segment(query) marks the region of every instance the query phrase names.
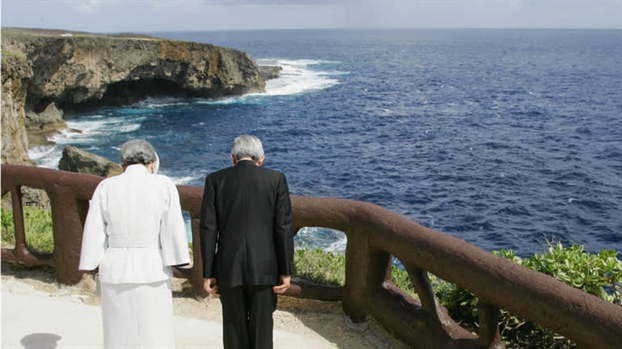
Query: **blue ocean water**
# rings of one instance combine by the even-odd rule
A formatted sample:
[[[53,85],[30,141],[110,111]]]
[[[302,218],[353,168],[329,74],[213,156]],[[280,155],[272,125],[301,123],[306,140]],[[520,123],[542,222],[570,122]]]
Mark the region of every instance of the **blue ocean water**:
[[[58,146],[32,149],[30,154],[43,166],[56,168],[63,146],[70,144],[116,161],[119,147],[127,139],[139,137],[149,140],[159,150],[162,172],[181,184],[202,186],[206,174],[229,165],[228,153],[232,139],[243,132],[261,137],[266,153],[265,166],[286,172],[293,195],[347,198],[375,203],[438,231],[445,232],[487,250],[512,249],[522,256],[544,251],[548,240],[582,244],[592,253],[608,248],[622,251],[622,31],[613,30],[296,30],[148,33],[161,37],[201,42],[236,48],[251,54],[261,65],[283,65],[281,78],[269,81],[266,93],[214,100],[192,99],[152,99],[134,105],[65,116],[69,126],[82,132],[69,131],[53,138]],[[298,233],[296,246],[343,251],[346,237],[341,232],[311,228]]]

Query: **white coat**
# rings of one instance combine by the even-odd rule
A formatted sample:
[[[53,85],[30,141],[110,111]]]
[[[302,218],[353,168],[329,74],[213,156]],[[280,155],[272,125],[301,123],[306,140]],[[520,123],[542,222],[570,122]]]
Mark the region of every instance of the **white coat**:
[[[105,179],[98,185],[92,197],[84,228],[79,270],[93,270],[99,266],[99,278],[102,283],[142,283],[166,280],[173,276],[170,266],[190,263],[186,230],[176,186],[167,176],[150,174],[145,166],[139,164],[128,166],[123,174]]]
[[[123,174],[105,179],[98,185],[92,197],[84,228],[79,270],[92,270],[99,267],[99,280],[101,284],[102,315],[104,334],[104,348],[174,348],[173,313],[171,282],[172,271],[171,266],[190,263],[188,244],[177,188],[168,177],[149,173],[145,165],[129,165]]]

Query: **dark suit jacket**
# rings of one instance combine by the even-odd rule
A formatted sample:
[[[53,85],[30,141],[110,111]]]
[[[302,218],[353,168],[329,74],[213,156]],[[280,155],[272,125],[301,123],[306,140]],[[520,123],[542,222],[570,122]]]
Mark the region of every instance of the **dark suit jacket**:
[[[280,275],[291,275],[293,266],[293,252],[292,209],[285,174],[258,166],[253,161],[241,160],[236,165],[208,175],[206,179],[202,204],[200,226],[200,239],[204,278],[216,277],[220,288],[227,288],[245,285],[278,285]]]

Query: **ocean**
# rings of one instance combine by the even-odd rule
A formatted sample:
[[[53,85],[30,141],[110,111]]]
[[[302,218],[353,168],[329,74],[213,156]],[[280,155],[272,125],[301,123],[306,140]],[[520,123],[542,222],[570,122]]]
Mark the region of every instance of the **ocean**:
[[[71,129],[51,139],[58,145],[31,149],[30,154],[42,167],[56,168],[64,145],[72,145],[118,162],[119,145],[131,138],[145,138],[157,148],[161,159],[161,172],[179,184],[202,186],[207,173],[230,165],[228,156],[232,139],[245,132],[260,137],[266,152],[265,166],[285,172],[293,195],[343,198],[374,203],[440,232],[450,234],[486,250],[513,249],[520,257],[542,252],[550,241],[582,245],[593,254],[607,248],[622,252],[622,30],[524,30],[459,29],[413,30],[289,30],[146,33],[159,37],[200,42],[235,48],[251,54],[260,65],[282,65],[281,77],[268,81],[265,93],[217,99],[151,99],[125,107],[110,107],[64,116]],[[344,233],[310,226],[297,233],[296,247],[343,252],[346,240]]]

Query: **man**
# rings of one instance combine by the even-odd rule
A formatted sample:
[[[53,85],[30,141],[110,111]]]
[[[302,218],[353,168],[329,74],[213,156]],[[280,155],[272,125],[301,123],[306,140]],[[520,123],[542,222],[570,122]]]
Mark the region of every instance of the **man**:
[[[190,263],[186,230],[177,189],[171,178],[156,174],[159,162],[156,151],[146,140],[134,139],[123,144],[120,151],[120,162],[123,168],[123,174],[102,180],[97,187],[91,199],[83,233],[79,270],[93,270],[98,268],[101,287],[102,319],[104,336],[104,348],[174,348],[173,313],[173,304],[171,282],[172,266]]]
[[[223,315],[223,340],[225,349],[268,349],[273,347],[273,313],[276,308],[278,294],[283,294],[290,286],[293,258],[292,210],[286,178],[283,173],[261,167],[265,157],[260,139],[250,135],[241,135],[234,140],[231,152],[232,166],[208,175],[206,179],[202,204],[200,226],[200,239],[203,262],[204,289],[211,294],[220,296]]]

